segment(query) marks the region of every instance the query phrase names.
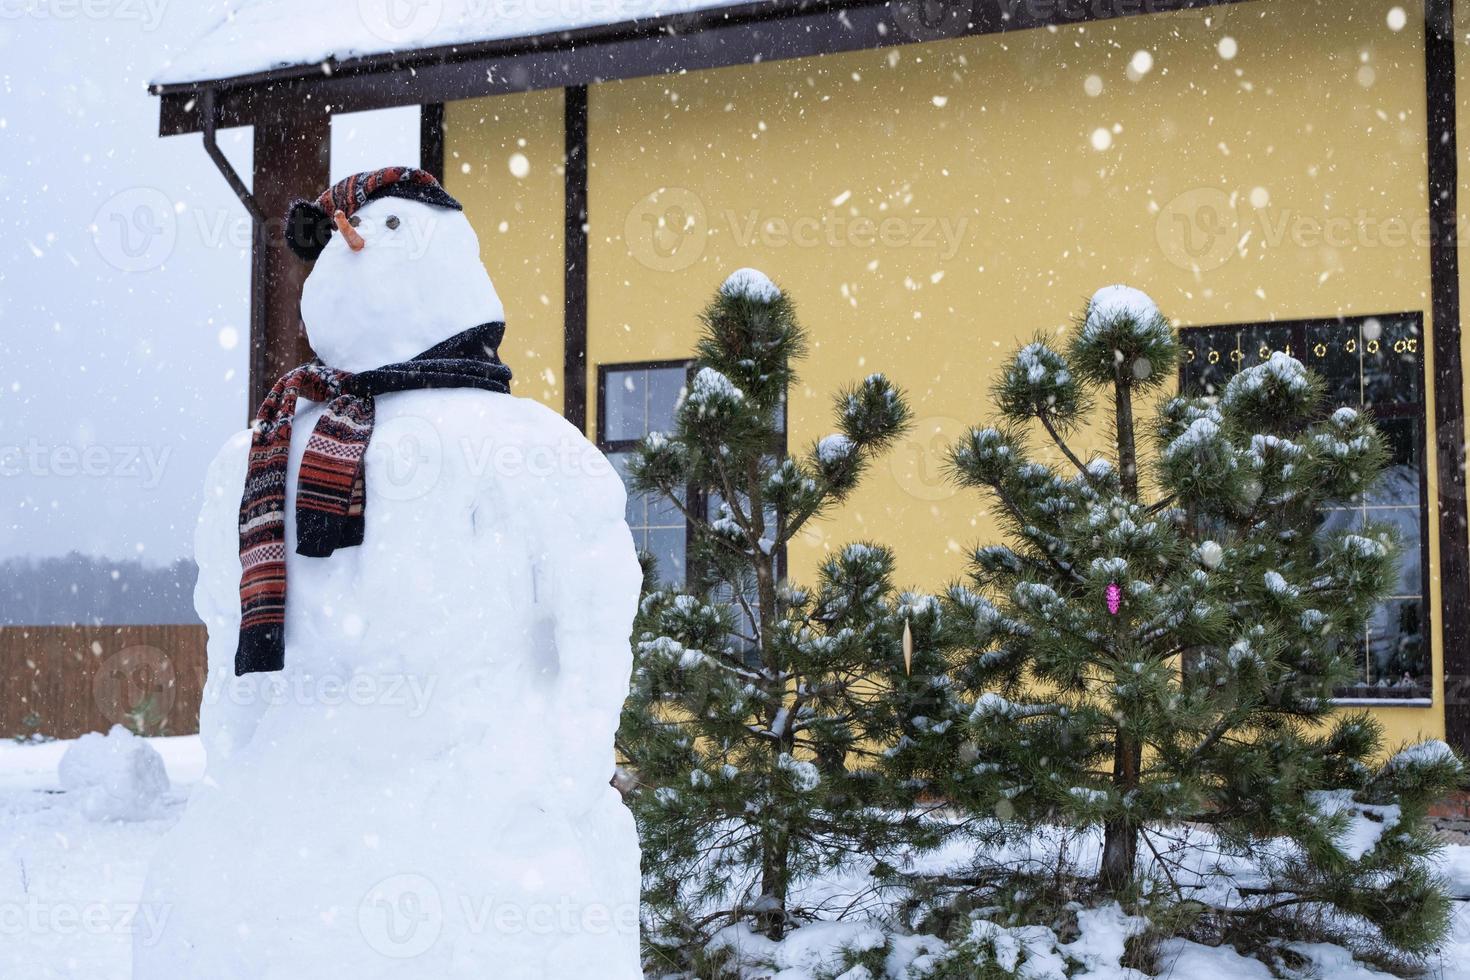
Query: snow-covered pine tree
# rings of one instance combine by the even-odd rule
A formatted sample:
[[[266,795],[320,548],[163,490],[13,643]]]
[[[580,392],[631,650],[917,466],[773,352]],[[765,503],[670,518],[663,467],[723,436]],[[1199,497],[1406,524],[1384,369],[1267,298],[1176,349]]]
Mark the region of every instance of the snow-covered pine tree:
[[[1153,892],[1183,902],[1224,934],[1276,935],[1332,928],[1385,955],[1423,955],[1445,930],[1447,903],[1424,860],[1436,846],[1423,821],[1427,807],[1462,777],[1462,762],[1441,742],[1422,743],[1382,760],[1381,731],[1368,716],[1332,708],[1333,689],[1353,679],[1352,642],[1396,575],[1396,545],[1387,527],[1323,534],[1319,508],[1363,493],[1380,475],[1386,453],[1370,418],[1352,409],[1324,410],[1321,384],[1283,352],[1237,374],[1213,397],[1164,397],[1174,379],[1177,342],[1169,322],[1145,294],[1119,285],[1096,293],[1062,352],[1041,339],[1020,348],[993,386],[1000,426],[973,429],[952,451],[952,467],[961,484],[986,491],[1009,542],[975,549],[969,584],[952,587],[945,598],[940,642],[951,652],[955,695],[969,700],[968,730],[932,741],[934,786],[968,810],[1020,830],[1046,823],[1100,828],[1104,844],[1095,876],[1065,886],[1122,898]],[[1211,846],[1257,858],[1266,876],[1251,887],[1191,890],[1184,882],[1200,880],[1170,844],[1183,828],[1208,828]],[[1110,434],[1109,451],[1086,458],[1068,444],[1085,431]]]
[[[659,495],[678,505],[693,530],[688,587],[646,594],[634,632],[635,673],[618,745],[639,786],[629,799],[642,831],[650,935],[666,945],[697,948],[712,928],[743,921],[778,939],[800,915],[789,903],[794,885],[850,856],[876,853],[904,839],[912,826],[876,808],[903,802],[876,772],[876,756],[899,737],[907,715],[886,692],[907,684],[902,640],[906,619],[914,636],[927,637],[938,603],[897,594],[892,585],[893,554],[876,544],[849,544],[823,562],[814,589],[781,580],[778,555],[805,526],[852,493],[868,464],[906,429],[910,412],[900,391],[877,373],[836,397],[836,430],[799,454],[787,454],[783,439],[785,398],[807,344],[789,297],[758,271],[742,270],[725,282],[705,312],[689,390],[676,412],[674,431],[649,435],[630,469],[631,490]]]

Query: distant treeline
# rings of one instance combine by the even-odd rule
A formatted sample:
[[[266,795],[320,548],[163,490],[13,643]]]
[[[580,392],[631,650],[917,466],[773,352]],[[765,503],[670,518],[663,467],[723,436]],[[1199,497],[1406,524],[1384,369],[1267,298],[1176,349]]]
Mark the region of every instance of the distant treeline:
[[[160,625],[199,623],[193,608],[193,594],[198,568],[191,559],[180,559],[166,566],[149,566],[136,559],[120,560],[74,553],[59,557],[16,557],[0,560],[0,626],[53,625]]]

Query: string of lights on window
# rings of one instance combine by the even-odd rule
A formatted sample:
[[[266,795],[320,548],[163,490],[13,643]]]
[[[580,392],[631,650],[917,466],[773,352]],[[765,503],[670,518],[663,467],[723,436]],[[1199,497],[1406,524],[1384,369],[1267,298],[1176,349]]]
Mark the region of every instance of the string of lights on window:
[[[1218,349],[1212,348],[1205,353],[1206,362],[1212,365],[1219,364],[1223,356],[1233,364],[1239,365],[1245,358],[1244,352],[1238,348],[1223,353]],[[1404,337],[1393,341],[1389,347],[1395,354],[1418,353],[1418,337]],[[1363,346],[1365,353],[1372,355],[1382,352],[1384,344],[1377,338],[1366,341]],[[1318,341],[1309,348],[1316,358],[1325,358],[1330,351],[1328,344]],[[1358,339],[1354,337],[1342,342],[1341,349],[1346,353],[1355,355],[1358,351]],[[1186,347],[1183,351],[1184,363],[1194,363],[1198,355],[1194,349]],[[1259,358],[1264,361],[1274,352],[1267,344],[1261,344],[1258,353]],[[1287,344],[1282,352],[1290,356],[1295,356],[1291,344]]]

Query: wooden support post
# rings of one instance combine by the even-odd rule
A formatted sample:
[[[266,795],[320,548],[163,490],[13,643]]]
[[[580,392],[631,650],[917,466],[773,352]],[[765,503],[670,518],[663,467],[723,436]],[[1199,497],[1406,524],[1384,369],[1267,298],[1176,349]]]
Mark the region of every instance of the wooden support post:
[[[327,187],[329,179],[330,114],[309,102],[270,113],[267,121],[257,121],[254,130],[253,195],[266,219],[256,230],[252,256],[249,410],[252,415],[279,376],[313,356],[300,323],[299,305],[302,285],[311,267],[288,249],[283,237],[285,212],[293,199],[314,197]]]
[[[420,108],[420,168],[430,173],[443,184],[444,181],[445,153],[445,105],[441,102],[424,103]]]
[[[564,300],[564,416],[585,433],[587,426],[588,209],[587,89],[584,85],[565,88],[565,172],[564,259],[565,263]]]
[[[1454,0],[1428,0],[1425,10],[1425,37],[1428,127],[1427,151],[1430,228],[1430,261],[1438,494],[1439,563],[1446,741],[1462,752],[1470,752],[1470,544],[1467,540],[1466,464],[1457,229],[1458,159]]]

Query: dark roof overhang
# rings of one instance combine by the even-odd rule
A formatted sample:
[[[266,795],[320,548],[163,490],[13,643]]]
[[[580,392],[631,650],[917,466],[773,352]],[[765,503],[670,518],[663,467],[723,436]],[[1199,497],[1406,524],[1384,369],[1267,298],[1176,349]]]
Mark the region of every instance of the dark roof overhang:
[[[289,108],[317,105],[332,113],[457,100],[518,91],[591,84],[614,80],[1042,27],[1063,26],[1136,15],[1207,9],[1247,0],[764,0],[665,17],[624,21],[575,30],[284,66],[247,75],[152,86],[161,99],[160,136],[202,131],[203,92],[213,90],[216,125],[222,128],[268,121]]]

